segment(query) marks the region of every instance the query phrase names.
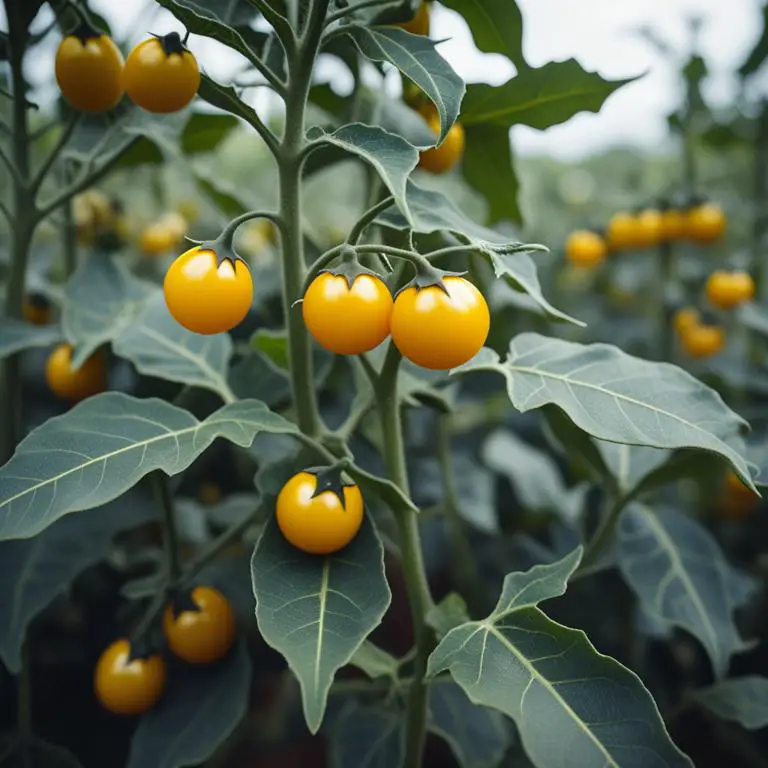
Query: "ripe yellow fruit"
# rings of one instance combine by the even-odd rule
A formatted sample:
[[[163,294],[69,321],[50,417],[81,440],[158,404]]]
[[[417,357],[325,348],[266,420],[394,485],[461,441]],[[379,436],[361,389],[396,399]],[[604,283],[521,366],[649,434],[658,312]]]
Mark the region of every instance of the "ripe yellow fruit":
[[[565,246],[565,255],[569,262],[578,267],[591,268],[596,266],[604,260],[607,254],[607,246],[604,240],[598,233],[587,230],[577,230],[568,237]]]

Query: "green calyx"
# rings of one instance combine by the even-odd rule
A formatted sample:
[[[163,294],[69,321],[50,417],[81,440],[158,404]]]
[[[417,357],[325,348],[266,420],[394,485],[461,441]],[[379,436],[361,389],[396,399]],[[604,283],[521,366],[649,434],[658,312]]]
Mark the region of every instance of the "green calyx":
[[[191,593],[191,589],[187,588],[183,589],[176,589],[171,592],[168,597],[168,602],[171,608],[174,619],[178,619],[181,614],[188,611],[196,612],[200,612],[200,607],[193,599]]]
[[[325,273],[345,278],[348,286],[351,289],[354,282],[360,275],[368,275],[383,281],[382,277],[371,270],[363,266],[359,261],[353,248],[349,248],[348,251],[342,252],[342,261],[337,265],[322,269],[319,274]]]
[[[161,45],[166,55],[169,56],[173,54],[181,55],[186,52],[189,52],[185,44],[188,37],[189,33],[186,34],[184,39],[176,32],[172,32],[162,36],[158,35],[154,35]]]
[[[348,464],[347,460],[342,460],[332,466],[314,467],[303,470],[303,471],[316,477],[316,487],[311,498],[314,498],[325,492],[329,491],[335,494],[341,503],[342,508],[345,508],[345,501],[343,489],[347,487],[354,487],[355,483],[343,479],[342,475]]]
[[[75,37],[84,45],[91,39],[97,39],[105,33],[97,28],[83,15],[78,26],[69,33],[70,36]]]
[[[418,290],[434,287],[438,288],[448,295],[448,291],[443,281],[447,277],[460,277],[466,274],[466,272],[459,272],[442,270],[425,261],[414,262],[416,273],[412,280],[402,287],[396,295],[409,288],[414,287]]]
[[[247,263],[235,250],[232,242],[232,238],[223,235],[215,240],[199,242],[198,246],[200,250],[209,250],[215,254],[217,268],[221,266],[225,261],[230,263],[234,269],[236,262],[240,262],[250,269]]]

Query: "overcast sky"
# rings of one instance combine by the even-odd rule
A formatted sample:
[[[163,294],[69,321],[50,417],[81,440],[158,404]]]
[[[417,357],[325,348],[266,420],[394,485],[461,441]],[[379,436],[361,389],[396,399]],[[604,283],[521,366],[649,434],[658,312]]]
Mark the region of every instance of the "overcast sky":
[[[684,53],[687,36],[686,19],[693,13],[705,18],[700,41],[712,74],[706,88],[714,103],[729,104],[738,86],[734,73],[761,32],[761,0],[517,0],[525,19],[525,56],[532,65],[574,57],[585,67],[612,79],[647,73],[640,81],[630,84],[612,96],[598,115],[582,114],[563,125],[541,132],[517,126],[512,133],[517,150],[526,153],[549,153],[572,159],[615,144],[658,145],[666,136],[666,115],[679,103],[680,89],[674,66],[661,58],[651,45],[637,35],[640,26],[649,26]],[[478,54],[462,18],[440,6],[433,16],[433,36],[448,39],[440,51],[466,80],[503,82],[515,72],[505,58]],[[165,22],[174,23],[163,9],[148,19],[146,0],[95,0],[92,5],[114,21],[119,30],[163,32]],[[193,38],[192,44],[206,70],[214,77],[228,74],[232,63],[207,41]],[[768,68],[764,67],[754,87],[768,96]]]

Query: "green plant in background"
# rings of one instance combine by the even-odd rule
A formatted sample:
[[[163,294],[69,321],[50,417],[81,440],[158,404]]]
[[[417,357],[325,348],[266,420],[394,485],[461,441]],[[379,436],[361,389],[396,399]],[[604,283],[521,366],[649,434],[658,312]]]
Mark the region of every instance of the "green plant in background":
[[[520,243],[508,224],[521,221],[508,132],[516,123],[543,129],[600,106],[624,82],[608,82],[571,60],[532,68],[523,57],[523,20],[514,3],[445,2],[465,17],[479,50],[506,55],[518,71],[505,85],[463,84],[428,36],[428,10],[412,0],[158,1],[190,34],[210,37],[247,61],[247,86],[220,83],[200,71],[191,44],[176,31],[142,42],[123,59],[98,18],[71,0],[49,4],[63,29],[82,25],[63,41],[78,77],[57,73],[63,96],[73,107],[52,149],[39,160],[30,131],[24,59],[39,40],[30,30],[42,4],[5,0],[8,31],[1,40],[11,76],[12,121],[2,131],[10,190],[6,316],[0,328],[5,384],[7,461],[0,469],[2,660],[18,680],[18,726],[8,750],[29,763],[54,749],[37,735],[32,710],[33,620],[80,572],[117,550],[125,603],[95,668],[95,696],[111,713],[141,716],[132,738],[128,766],[186,766],[212,760],[248,709],[253,651],[246,632],[254,607],[259,636],[288,662],[283,684],[297,679],[307,728],[327,733],[334,765],[422,766],[428,733],[443,739],[460,765],[604,766],[692,765],[666,731],[677,710],[696,704],[753,728],[766,708],[764,678],[727,678],[732,656],[748,647],[732,616],[755,592],[755,581],[732,565],[692,509],[690,485],[707,493],[729,473],[730,486],[754,503],[758,452],[747,457],[746,424],[714,391],[680,368],[631,356],[618,348],[517,331],[523,310],[504,311],[509,296],[540,317],[580,326],[543,296],[535,261],[546,248]],[[113,169],[173,162],[227,221],[172,262],[161,289],[154,265],[141,277],[124,249],[78,259],[69,240],[61,284],[47,284],[61,321],[39,326],[21,319],[37,227]],[[709,661],[711,686],[679,686],[657,705],[638,673],[594,648],[579,620],[601,580],[623,581],[629,635],[664,637],[679,627],[698,640]],[[272,164],[277,193],[256,208],[192,164],[242,122],[254,130]],[[46,367],[50,390],[75,406],[29,430],[19,364],[22,351],[61,342]],[[343,177],[353,190],[354,219],[327,249],[318,244],[307,223],[323,202],[315,180]],[[529,543],[523,561],[497,548],[512,541],[506,502],[493,504],[492,472],[510,479],[518,505],[548,528],[547,545]],[[179,491],[223,441],[237,491],[204,507]],[[411,618],[412,647],[397,655],[371,639],[391,606],[391,570],[401,571]],[[453,582],[439,595],[430,579],[428,537],[433,522],[445,524]],[[387,98],[367,83],[395,69],[417,90],[416,111]],[[476,223],[451,200],[461,153],[460,175],[484,200],[486,223]],[[261,225],[259,248],[278,245],[278,271],[240,256],[244,230]],[[321,53],[350,71],[356,86],[347,98],[316,78]],[[282,120],[267,122],[246,96],[257,85],[283,106]],[[165,220],[168,237],[141,238],[145,255],[174,250],[180,234]],[[160,539],[115,545],[115,535],[160,524]],[[140,379],[105,391],[107,369],[117,377],[123,360]],[[128,97],[118,101],[101,76],[121,67]],[[582,236],[574,260],[601,261],[606,254]],[[578,481],[567,486],[552,454],[579,464]],[[511,413],[541,412],[523,440]],[[79,46],[95,45],[109,63],[78,62]],[[242,335],[256,311],[279,320]],[[195,93],[217,113],[183,111]],[[283,696],[274,711],[290,723],[291,700]],[[437,498],[428,499],[430,467],[437,469]],[[569,598],[577,613],[559,615]],[[444,186],[426,174],[447,174]],[[72,209],[62,223],[72,234]]]

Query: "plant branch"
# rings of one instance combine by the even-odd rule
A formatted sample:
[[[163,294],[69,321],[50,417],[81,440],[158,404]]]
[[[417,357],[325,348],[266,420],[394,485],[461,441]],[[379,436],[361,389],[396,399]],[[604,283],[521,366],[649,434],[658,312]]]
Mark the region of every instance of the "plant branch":
[[[42,220],[48,216],[65,202],[87,189],[108,174],[120,160],[126,151],[142,138],[137,135],[124,145],[120,150],[115,152],[101,165],[92,171],[93,163],[86,164],[84,171],[80,173],[75,181],[52,199],[40,207],[37,220]]]
[[[180,562],[178,532],[176,526],[174,506],[167,477],[158,471],[154,473],[154,479],[156,491],[163,516],[163,538],[166,555],[167,574],[169,583],[175,583],[179,578],[182,572]]]
[[[429,656],[434,646],[434,636],[426,621],[427,614],[433,605],[422,554],[417,515],[411,510],[393,510],[399,531],[403,572],[413,621],[416,649],[413,667],[413,680],[409,690],[406,718],[405,746],[406,750],[405,768],[421,768],[426,735],[427,707],[427,686],[424,680]],[[399,396],[397,389],[398,370],[401,357],[394,344],[390,344],[376,392],[384,439],[384,457],[389,477],[405,494],[409,495],[409,483],[406,469]]]
[[[264,17],[267,22],[272,26],[284,47],[287,56],[291,57],[295,55],[298,44],[298,40],[294,31],[287,19],[278,12],[265,0],[250,0],[251,3],[257,7]]]
[[[43,182],[46,176],[62,152],[75,130],[80,121],[82,113],[75,111],[70,116],[56,143],[42,165],[37,174],[33,179],[31,185],[32,194],[36,194]]]
[[[12,217],[10,212],[6,205],[0,200],[0,211],[4,216],[9,224],[12,223]]]
[[[466,530],[466,525],[460,514],[461,504],[451,448],[450,414],[440,413],[437,419],[437,453],[442,479],[445,501],[445,511],[451,542],[454,552],[453,563],[457,586],[467,599],[468,603],[479,610],[484,608],[484,592],[475,561],[475,556],[469,543]]]
[[[356,245],[359,241],[367,227],[375,221],[379,214],[386,210],[394,204],[394,197],[390,195],[371,207],[359,218],[350,231],[346,242],[351,245]]]
[[[16,184],[23,184],[24,182],[17,169],[14,163],[5,151],[1,145],[0,147],[0,160],[6,167]]]
[[[338,10],[330,14],[326,20],[326,26],[330,24],[364,9],[380,6],[391,5],[399,1],[397,0],[361,0],[361,2]]]
[[[584,555],[580,564],[572,579],[581,577],[588,574],[612,540],[622,511],[630,499],[625,496],[618,496],[614,501],[606,506],[606,510],[592,538],[586,547]]]

